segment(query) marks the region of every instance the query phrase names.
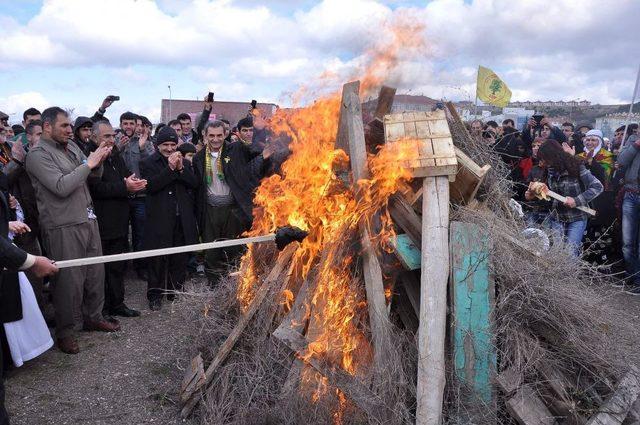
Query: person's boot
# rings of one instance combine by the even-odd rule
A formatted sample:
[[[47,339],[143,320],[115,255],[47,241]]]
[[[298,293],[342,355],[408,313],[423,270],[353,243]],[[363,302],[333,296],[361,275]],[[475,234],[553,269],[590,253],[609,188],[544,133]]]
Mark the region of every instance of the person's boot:
[[[162,303],[161,299],[155,299],[153,300],[149,300],[149,309],[152,311],[157,311],[161,310],[162,304]]]
[[[116,308],[110,310],[110,314],[115,316],[128,317],[136,317],[140,316],[140,312],[136,310],[132,309],[128,307],[124,304],[122,304],[122,305]]]
[[[70,354],[76,354],[80,352],[79,347],[76,339],[71,336],[67,336],[69,337],[65,337],[57,339],[57,343],[58,347],[63,353]]]

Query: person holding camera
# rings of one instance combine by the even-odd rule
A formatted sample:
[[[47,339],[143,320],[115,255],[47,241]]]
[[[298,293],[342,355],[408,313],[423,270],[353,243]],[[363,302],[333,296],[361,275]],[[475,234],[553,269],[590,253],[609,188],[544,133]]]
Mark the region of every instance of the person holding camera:
[[[182,154],[177,149],[179,139],[175,131],[170,126],[165,126],[160,131],[155,141],[158,151],[141,163],[141,177],[147,181],[146,192],[146,224],[151,231],[145,233],[144,249],[156,249],[195,244],[198,240],[193,191],[198,188],[198,181],[189,162],[183,159]],[[188,253],[149,257],[147,284],[147,298],[151,310],[160,310],[165,293],[168,300],[174,300],[175,294],[171,291],[180,290],[185,280],[188,257]]]
[[[538,137],[545,139],[550,139],[555,140],[561,144],[567,142],[565,134],[558,128],[554,126],[550,120],[542,115],[533,115],[527,122],[524,127],[521,134],[523,143],[524,143],[527,151],[531,153],[532,142]]]

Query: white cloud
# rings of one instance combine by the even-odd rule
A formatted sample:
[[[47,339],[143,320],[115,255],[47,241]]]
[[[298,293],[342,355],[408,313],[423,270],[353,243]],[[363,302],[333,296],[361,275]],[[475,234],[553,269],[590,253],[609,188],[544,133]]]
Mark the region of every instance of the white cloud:
[[[0,47],[0,69],[21,69],[27,67],[91,67],[108,68],[115,79],[146,85],[159,84],[138,68],[143,64],[170,69],[160,88],[156,87],[154,93],[163,93],[168,80],[175,88],[188,86],[182,79],[229,97],[251,95],[258,83],[269,87],[271,91],[290,92],[298,85],[320,81],[319,89],[338,88],[345,80],[381,65],[379,60],[371,60],[371,48],[390,38],[389,24],[403,15],[424,26],[426,30],[414,32],[414,38],[424,38],[428,49],[419,55],[401,53],[407,47],[402,41],[384,48],[399,47],[397,62],[381,63],[384,82],[398,86],[399,90],[464,99],[475,90],[475,71],[478,64],[490,67],[505,79],[517,99],[533,98],[548,99],[588,98],[596,103],[628,101],[640,51],[633,16],[640,16],[640,1],[612,0],[605,5],[597,0],[558,0],[542,2],[515,2],[507,0],[434,0],[419,8],[404,0],[329,0],[313,3],[208,0],[179,1],[175,0],[46,0],[38,14],[24,25],[7,16],[0,16],[4,40]],[[0,96],[9,96],[11,87],[2,87]],[[326,79],[317,80],[324,70]]]
[[[8,114],[10,123],[20,123],[22,120],[22,114],[27,108],[34,107],[42,110],[48,106],[49,102],[41,93],[33,91],[28,92],[13,94],[6,97],[0,97],[0,110]]]

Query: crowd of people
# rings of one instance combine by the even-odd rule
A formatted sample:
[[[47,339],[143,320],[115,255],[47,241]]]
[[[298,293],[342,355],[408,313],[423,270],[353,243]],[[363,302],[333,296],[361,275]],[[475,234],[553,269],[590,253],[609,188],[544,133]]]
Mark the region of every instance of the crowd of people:
[[[252,225],[253,195],[265,175],[275,172],[288,153],[276,152],[268,139],[267,122],[253,105],[234,128],[227,120],[209,120],[214,101],[207,95],[195,127],[188,113],[154,128],[149,118],[129,111],[120,115],[117,126],[104,116],[117,97],[108,95],[93,116],[74,118],[59,107],[24,110],[22,123],[10,126],[6,114],[0,114],[0,256],[4,270],[0,279],[0,329],[5,363],[11,359],[17,366],[54,345],[46,326],[55,327],[55,343],[62,352],[73,355],[81,351],[75,335],[80,330],[110,332],[121,330],[117,317],[138,317],[140,312],[125,305],[125,261],[57,269],[56,261],[186,245],[239,236]],[[566,122],[557,127],[547,118],[536,114],[519,130],[509,118],[502,122],[474,120],[468,123],[469,132],[498,153],[508,168],[516,200],[521,202],[529,226],[544,227],[568,242],[576,254],[603,265],[625,264],[627,274],[627,292],[640,295],[639,227],[640,223],[640,143],[637,124],[617,129],[613,140],[605,139],[598,129]],[[147,300],[151,311],[162,309],[163,300],[173,300],[190,272],[203,272],[213,286],[240,252],[237,248],[206,250],[202,256],[184,253],[134,260],[131,265],[140,278],[147,281]],[[4,404],[4,388],[0,382],[0,425],[9,423]],[[566,197],[563,202],[545,197],[546,188]],[[594,218],[578,207],[588,206],[598,211]]]
[[[21,124],[9,126],[7,114],[0,113],[0,258],[5,269],[0,279],[0,309],[3,368],[12,362],[18,366],[54,345],[48,327],[55,328],[55,342],[60,351],[73,355],[80,351],[76,336],[77,331],[117,332],[121,329],[118,317],[137,317],[141,313],[125,304],[125,274],[128,264],[124,261],[60,268],[51,259],[58,261],[185,245],[237,237],[251,226],[254,192],[262,178],[273,168],[271,147],[266,145],[266,122],[253,104],[234,128],[227,121],[209,120],[213,101],[207,96],[195,129],[189,114],[181,114],[170,122],[153,127],[148,118],[131,112],[121,114],[117,127],[104,115],[117,97],[108,96],[92,117],[79,116],[72,122],[68,112],[58,107],[50,107],[42,111],[32,108],[25,110]],[[151,257],[135,261],[132,265],[140,278],[146,280],[148,305],[151,311],[161,310],[164,299],[173,300],[190,271],[204,273],[212,286],[240,252],[237,248],[207,250],[202,258],[186,253]],[[0,425],[8,424],[8,416],[4,406],[4,388],[0,374]]]
[[[640,188],[638,179],[640,170],[640,141],[638,137],[638,124],[633,123],[616,129],[612,141],[604,137],[602,131],[585,124],[576,125],[567,121],[557,127],[544,115],[535,115],[519,130],[512,119],[505,119],[501,125],[494,121],[473,120],[467,124],[472,135],[485,143],[499,155],[507,166],[514,191],[514,199],[521,203],[527,222],[534,227],[547,227],[552,235],[564,238],[571,246],[575,255],[600,266],[605,266],[615,271],[626,271],[625,291],[634,295],[640,295],[639,229],[640,221]],[[564,202],[549,198],[543,194],[547,189],[567,198]],[[588,207],[597,213],[593,216],[578,207]]]

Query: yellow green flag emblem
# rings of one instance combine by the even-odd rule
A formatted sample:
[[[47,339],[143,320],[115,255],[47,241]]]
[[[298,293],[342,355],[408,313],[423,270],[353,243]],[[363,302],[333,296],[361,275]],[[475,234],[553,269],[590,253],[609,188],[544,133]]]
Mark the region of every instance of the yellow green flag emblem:
[[[490,69],[480,66],[479,65],[477,79],[477,96],[482,102],[496,106],[503,107],[507,106],[511,98],[511,92],[504,82]]]

